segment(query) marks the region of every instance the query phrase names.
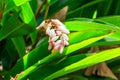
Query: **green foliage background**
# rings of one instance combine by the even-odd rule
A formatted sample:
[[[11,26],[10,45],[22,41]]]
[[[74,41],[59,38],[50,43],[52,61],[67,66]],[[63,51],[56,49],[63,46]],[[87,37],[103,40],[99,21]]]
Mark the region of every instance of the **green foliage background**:
[[[61,80],[67,80],[71,79],[80,80],[113,80],[110,78],[104,78],[96,76],[88,77],[84,76],[83,71],[84,70],[81,70],[86,68],[104,61],[108,61],[107,62],[108,65],[115,75],[119,75],[120,73],[120,62],[119,64],[120,56],[120,49],[119,47],[117,48],[100,51],[95,54],[89,53],[90,48],[93,47],[100,46],[104,46],[119,45],[120,43],[120,0],[47,0],[49,1],[43,0],[39,0],[41,5],[38,6],[38,1],[36,0],[0,0],[0,66],[4,67],[3,68],[3,69],[4,70],[0,71],[0,75],[5,77],[3,78],[6,80],[10,80],[11,77],[15,77],[16,75],[17,79],[15,80],[27,80],[25,79],[34,80],[54,80],[52,79]],[[59,54],[58,52],[54,52],[48,51],[48,39],[41,30],[37,32],[35,28],[44,20],[45,12],[48,5],[50,5],[47,17],[48,20],[50,18],[60,10],[66,6],[70,7],[69,8],[68,11],[66,15],[66,21],[65,19],[64,23],[66,26],[71,32],[69,35],[70,42],[69,46],[65,47],[63,54]],[[44,4],[39,14],[37,14],[37,11],[44,2]],[[82,53],[78,54],[82,49],[86,49],[86,51]],[[31,47],[33,48],[28,52],[26,52],[27,48],[28,48]]]

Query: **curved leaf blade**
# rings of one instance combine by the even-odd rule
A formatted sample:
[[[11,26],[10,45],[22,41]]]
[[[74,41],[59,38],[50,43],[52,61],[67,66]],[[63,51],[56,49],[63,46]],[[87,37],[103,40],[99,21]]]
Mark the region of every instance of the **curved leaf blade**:
[[[23,37],[21,36],[19,37],[11,38],[11,39],[15,46],[17,50],[20,57],[23,57],[24,56],[26,52],[24,51],[26,51],[25,47],[25,43]]]
[[[66,27],[71,31],[76,31],[89,30],[113,30],[117,31],[120,30],[120,28],[116,26],[114,26],[103,24],[92,22],[78,21],[67,21],[69,22],[65,22]],[[74,27],[73,28],[73,26],[74,26]]]
[[[22,74],[18,76],[18,80],[24,79],[27,75],[31,74],[32,72],[37,70],[42,64],[51,62],[52,61],[62,56],[65,56],[75,51],[80,49],[93,43],[108,36],[114,33],[111,33],[101,36],[93,38],[88,39],[83,41],[82,42],[71,45],[65,48],[64,52],[63,52],[61,56],[58,52],[56,52],[54,53],[49,55],[49,56],[46,57],[40,60],[36,63],[24,71],[24,74]]]
[[[0,41],[5,38],[9,36],[13,36],[11,37],[15,36],[19,36],[27,34],[33,31],[34,29],[34,28],[24,23],[19,20],[18,16],[14,15],[16,16],[13,16],[9,19],[8,20],[5,24],[4,28],[3,26],[2,29],[0,31]],[[14,22],[15,22],[15,23],[14,24]]]
[[[8,0],[8,3],[4,11],[4,15],[10,11],[10,10],[14,9],[14,8],[19,6],[31,0]]]
[[[101,20],[109,23],[120,27],[120,16],[118,15],[113,15],[115,16],[110,16],[98,18],[98,20]]]
[[[114,49],[106,50],[93,55],[86,58],[77,62],[70,65],[52,74],[44,79],[45,80],[52,80],[53,79],[61,76],[72,72],[75,71],[88,67],[96,64],[101,62],[109,60],[116,57],[120,56],[120,52],[119,54],[120,50],[120,48],[116,48]]]

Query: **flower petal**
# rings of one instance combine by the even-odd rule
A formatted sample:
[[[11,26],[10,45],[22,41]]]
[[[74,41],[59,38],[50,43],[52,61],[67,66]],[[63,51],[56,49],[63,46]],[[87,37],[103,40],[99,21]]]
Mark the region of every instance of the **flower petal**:
[[[52,41],[56,41],[59,37],[60,36],[56,36],[52,38]]]
[[[55,30],[53,29],[51,29],[51,32],[50,37],[55,37],[56,35]]]
[[[64,33],[67,34],[69,34],[70,33],[68,29],[65,28],[67,27],[62,26],[58,26],[57,30],[59,30]]]
[[[61,55],[64,49],[64,46],[61,46],[59,51],[60,53]]]
[[[60,36],[63,34],[59,31],[56,31],[56,33],[59,37]]]
[[[54,46],[55,51],[56,50],[59,50],[60,46],[61,45],[58,45]]]
[[[50,43],[49,42],[48,50],[51,50],[52,48],[52,44]]]
[[[46,34],[49,35],[51,33],[50,28],[49,26],[46,30]]]
[[[69,42],[65,40],[64,39],[64,44],[65,46],[69,45]]]
[[[36,26],[36,30],[38,30],[43,27],[45,26],[45,21],[43,21],[37,28]]]
[[[61,37],[66,40],[68,41],[69,39],[67,35],[66,34],[62,34],[62,36]]]
[[[57,45],[61,45],[62,41],[61,40],[57,40],[59,41],[56,41],[55,46]]]

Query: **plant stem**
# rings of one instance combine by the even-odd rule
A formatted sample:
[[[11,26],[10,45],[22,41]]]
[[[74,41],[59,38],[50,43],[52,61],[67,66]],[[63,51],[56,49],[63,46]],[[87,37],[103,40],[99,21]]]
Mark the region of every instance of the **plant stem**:
[[[37,14],[36,15],[36,19],[37,19],[44,5],[47,1],[48,0],[43,0],[43,2],[39,8]]]
[[[45,12],[44,19],[44,21],[47,17],[50,5],[50,4],[49,2]]]

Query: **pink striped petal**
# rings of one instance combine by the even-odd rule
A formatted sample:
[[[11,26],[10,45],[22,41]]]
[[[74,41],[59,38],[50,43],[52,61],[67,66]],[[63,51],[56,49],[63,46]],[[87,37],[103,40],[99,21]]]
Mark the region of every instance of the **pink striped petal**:
[[[62,25],[62,23],[57,19],[52,19],[52,22],[58,24],[58,25]]]
[[[62,41],[61,40],[57,40],[59,41],[56,41],[55,46],[57,45],[61,45]]]
[[[61,55],[64,49],[64,46],[61,46],[59,51],[60,53]]]
[[[62,34],[62,36],[61,37],[66,40],[68,41],[69,39],[67,35],[66,34]]]
[[[69,42],[65,40],[64,39],[64,44],[65,46],[69,45]]]
[[[59,50],[60,46],[61,45],[58,45],[54,46],[55,51],[56,50]]]
[[[59,31],[56,31],[56,33],[59,37],[60,36],[63,34]]]
[[[51,39],[52,41],[56,41],[59,37],[60,36],[56,36]]]
[[[71,33],[69,31],[69,30],[62,26],[58,26],[57,30],[59,30],[64,33],[67,34]]]

